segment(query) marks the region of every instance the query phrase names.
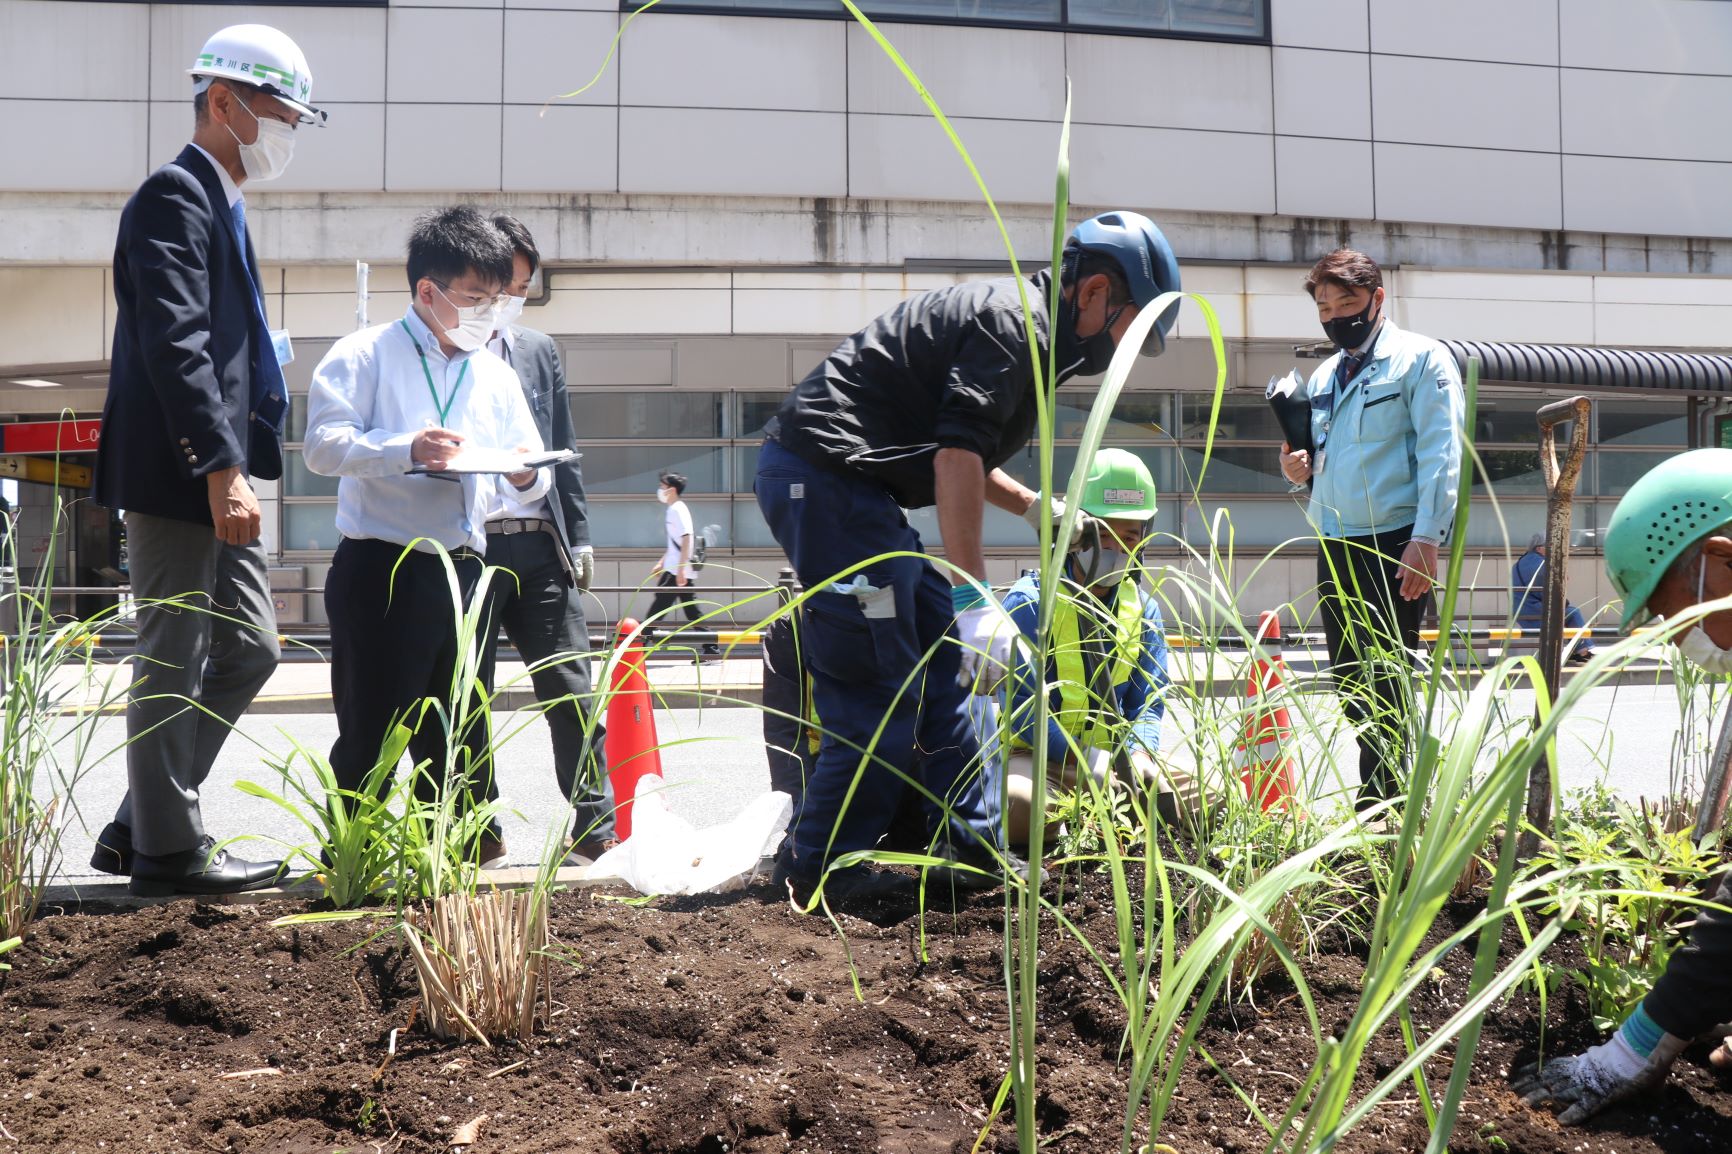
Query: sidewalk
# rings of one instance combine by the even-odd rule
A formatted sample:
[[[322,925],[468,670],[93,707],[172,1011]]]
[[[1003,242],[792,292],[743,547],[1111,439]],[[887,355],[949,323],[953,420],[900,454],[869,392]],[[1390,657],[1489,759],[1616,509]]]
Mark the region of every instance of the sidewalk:
[[[667,708],[755,706],[762,701],[762,662],[755,647],[742,647],[740,656],[704,661],[655,657],[648,662],[648,675],[659,706]],[[249,710],[254,714],[327,713],[331,711],[329,665],[320,661],[296,661],[281,663]],[[1206,654],[1182,649],[1170,653],[1170,677],[1198,696],[1236,696],[1244,693],[1249,665],[1243,652]],[[123,663],[96,665],[97,677],[82,686],[79,668],[68,666],[59,670],[55,688],[68,690],[70,709],[89,708],[102,702],[105,692],[115,710],[131,675]],[[514,711],[534,704],[533,689],[521,663],[500,662],[495,711]],[[1289,679],[1303,689],[1326,679],[1326,654],[1321,650],[1292,650],[1282,654]],[[1643,661],[1617,671],[1605,685],[1669,685],[1673,676],[1667,662]],[[603,665],[596,659],[592,664],[592,676],[598,682]],[[1563,673],[1566,684],[1577,670],[1567,665]]]

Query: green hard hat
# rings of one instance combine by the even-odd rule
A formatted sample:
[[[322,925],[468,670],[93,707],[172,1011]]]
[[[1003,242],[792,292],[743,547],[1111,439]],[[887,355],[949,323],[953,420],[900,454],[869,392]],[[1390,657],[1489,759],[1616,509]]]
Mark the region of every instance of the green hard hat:
[[[1144,461],[1129,451],[1115,448],[1105,448],[1097,451],[1091,463],[1081,502],[1082,510],[1092,516],[1105,519],[1150,519],[1156,513],[1156,491],[1153,477]]]
[[[1609,580],[1623,599],[1622,632],[1648,619],[1647,603],[1667,570],[1691,546],[1732,521],[1732,449],[1710,448],[1690,451],[1671,457],[1638,479],[1618,502],[1606,533],[1604,554]]]

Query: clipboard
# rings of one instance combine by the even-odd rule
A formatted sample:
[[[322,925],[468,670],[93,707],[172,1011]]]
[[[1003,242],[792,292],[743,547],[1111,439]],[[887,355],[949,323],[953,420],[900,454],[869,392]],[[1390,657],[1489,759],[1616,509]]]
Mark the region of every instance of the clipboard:
[[[515,453],[508,450],[483,448],[466,448],[454,459],[445,463],[445,468],[435,470],[423,465],[415,465],[408,471],[408,475],[421,475],[452,478],[467,475],[501,475],[556,465],[580,458],[582,454],[571,450],[560,449],[526,454]]]

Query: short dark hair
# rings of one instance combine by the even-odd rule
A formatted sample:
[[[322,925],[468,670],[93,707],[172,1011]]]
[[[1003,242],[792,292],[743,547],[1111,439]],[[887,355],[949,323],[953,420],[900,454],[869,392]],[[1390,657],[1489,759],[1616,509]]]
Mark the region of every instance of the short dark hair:
[[[1112,255],[1072,246],[1065,251],[1061,273],[1061,287],[1075,286],[1093,275],[1105,275],[1109,282],[1108,307],[1116,308],[1130,303],[1132,299],[1128,281],[1120,264]]]
[[[202,125],[207,122],[209,113],[208,106],[208,88],[197,91],[193,96],[193,105],[195,116],[195,124]]]
[[[493,217],[493,223],[506,238],[515,253],[523,255],[529,261],[531,276],[539,269],[541,261],[538,250],[531,234],[525,225],[515,217],[501,212]]]
[[[687,477],[679,473],[668,471],[660,474],[660,483],[665,486],[673,488],[679,496],[683,494],[688,484]]]
[[[497,287],[510,283],[513,272],[513,250],[504,235],[475,206],[458,205],[425,213],[414,220],[409,240],[407,258],[407,275],[411,292],[423,277],[446,284],[471,272]]]
[[[1362,252],[1347,248],[1340,248],[1329,253],[1316,262],[1304,281],[1305,291],[1315,300],[1317,289],[1327,282],[1346,289],[1366,288],[1374,291],[1383,285],[1381,271],[1376,262]]]

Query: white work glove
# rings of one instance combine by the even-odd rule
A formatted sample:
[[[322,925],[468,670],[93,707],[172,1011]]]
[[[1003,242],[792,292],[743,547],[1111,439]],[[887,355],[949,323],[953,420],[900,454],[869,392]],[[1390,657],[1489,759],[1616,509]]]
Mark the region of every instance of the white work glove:
[[[1015,622],[996,601],[989,599],[957,614],[956,624],[962,651],[959,680],[963,686],[982,696],[994,693],[1008,673],[1013,641],[1021,633]]]
[[[1532,1107],[1546,1101],[1569,1104],[1557,1119],[1565,1126],[1582,1123],[1603,1108],[1661,1085],[1677,1057],[1690,1042],[1665,1032],[1645,1058],[1625,1036],[1635,1019],[1647,1017],[1640,1008],[1611,1039],[1578,1055],[1525,1066],[1512,1073],[1512,1089]]]
[[[592,545],[581,545],[573,549],[572,558],[577,588],[587,591],[591,588],[594,572],[594,551]]]
[[[1048,506],[1044,502],[1041,494],[1037,492],[1033,501],[1021,516],[1039,536],[1042,517],[1047,515]],[[1068,508],[1062,497],[1053,497],[1050,503],[1050,515],[1053,528],[1053,540],[1057,543],[1061,522]],[[1081,544],[1086,528],[1093,518],[1085,514],[1079,514],[1070,540],[1066,546],[1067,551],[1073,550]]]

